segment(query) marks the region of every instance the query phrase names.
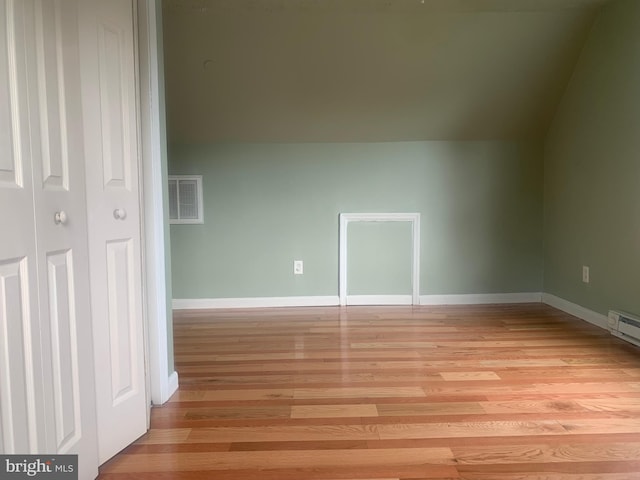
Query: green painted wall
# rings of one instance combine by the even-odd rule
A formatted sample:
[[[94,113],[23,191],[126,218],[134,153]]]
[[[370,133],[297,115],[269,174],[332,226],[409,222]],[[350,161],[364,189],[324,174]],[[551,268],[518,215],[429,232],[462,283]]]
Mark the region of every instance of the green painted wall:
[[[219,298],[312,295],[338,295],[338,215],[342,212],[421,212],[421,294],[505,293],[542,291],[542,145],[537,143],[481,142],[404,142],[400,143],[332,144],[256,144],[172,145],[169,150],[169,173],[204,175],[204,225],[171,225],[172,281],[174,298]],[[304,260],[305,275],[294,277],[291,263],[296,259]]]
[[[347,246],[347,295],[412,295],[412,254],[413,244],[412,226],[410,222],[353,222],[348,225]]]
[[[636,0],[613,2],[603,10],[589,37],[551,128],[545,146],[545,264],[544,291],[604,314],[611,308],[640,313],[640,3]],[[590,284],[581,283],[582,265],[590,266]]]

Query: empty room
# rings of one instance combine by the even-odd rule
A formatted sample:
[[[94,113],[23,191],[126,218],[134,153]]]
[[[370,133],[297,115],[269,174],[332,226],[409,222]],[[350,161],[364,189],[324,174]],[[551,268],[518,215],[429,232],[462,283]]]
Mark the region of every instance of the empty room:
[[[163,174],[167,229],[167,283],[173,315],[166,355],[177,390],[166,403],[151,408],[149,432],[100,467],[100,479],[387,480],[450,479],[489,480],[620,480],[640,477],[640,205],[640,0],[163,0],[159,46],[166,113],[166,170]]]

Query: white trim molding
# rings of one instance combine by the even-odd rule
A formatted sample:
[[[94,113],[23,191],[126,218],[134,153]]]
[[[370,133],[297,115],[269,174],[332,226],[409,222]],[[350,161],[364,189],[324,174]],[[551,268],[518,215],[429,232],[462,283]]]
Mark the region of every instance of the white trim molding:
[[[234,308],[257,308],[280,307],[306,307],[329,306],[339,306],[339,299],[337,296],[293,296],[289,297],[264,297],[242,298],[223,298],[201,299],[173,299],[173,310],[211,309]]]
[[[411,304],[417,305],[420,301],[419,288],[420,266],[420,213],[340,213],[339,240],[339,302],[342,307],[348,305],[347,290],[347,258],[348,224],[352,222],[411,222],[412,228],[412,287]],[[388,298],[395,296],[381,296]]]
[[[599,327],[608,330],[608,317],[604,315],[588,309],[582,306],[548,293],[543,293],[542,298],[542,302],[553,307],[563,311]]]
[[[413,299],[412,295],[348,295],[346,301],[347,306],[365,306],[369,305],[372,306],[395,305],[413,305]]]
[[[168,398],[169,398],[178,390],[179,384],[179,379],[178,374],[175,370],[169,377],[168,386]]]
[[[171,315],[167,306],[166,264],[165,249],[163,189],[165,188],[162,165],[162,154],[165,135],[160,119],[164,112],[161,107],[160,77],[161,67],[159,63],[162,52],[158,50],[158,27],[161,8],[160,2],[149,0],[137,0],[138,51],[140,107],[140,138],[142,162],[143,193],[144,241],[143,245],[144,269],[145,321],[148,350],[148,369],[147,378],[152,404],[159,405],[165,403],[177,388],[177,375],[169,371],[169,341],[168,322]],[[172,382],[176,382],[175,389]]]
[[[542,298],[542,293],[538,292],[523,292],[521,293],[478,294],[454,294],[432,295],[424,295],[420,296],[420,305],[462,305],[485,304],[531,303],[540,303]]]

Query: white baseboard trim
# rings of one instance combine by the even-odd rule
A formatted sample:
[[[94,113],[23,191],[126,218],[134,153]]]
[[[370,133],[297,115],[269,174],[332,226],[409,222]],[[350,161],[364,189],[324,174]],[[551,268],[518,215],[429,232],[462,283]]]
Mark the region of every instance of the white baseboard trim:
[[[292,296],[290,297],[267,297],[233,298],[191,299],[173,299],[173,310],[239,308],[299,307],[330,306],[336,306],[340,305],[339,296]],[[479,304],[528,303],[541,303],[543,294],[538,292],[526,292],[522,293],[486,294],[420,295],[420,305],[456,305]],[[347,305],[412,305],[412,295],[347,295]]]
[[[412,305],[413,296],[409,294],[410,295],[347,295],[346,300],[347,306],[388,305]]]
[[[199,299],[173,299],[173,310],[238,308],[256,308],[279,307],[303,307],[326,306],[339,306],[339,297],[337,296],[302,296],[280,297],[229,298]]]
[[[168,395],[167,399],[171,397],[178,389],[179,385],[179,379],[178,374],[175,370],[169,377],[168,386]]]
[[[168,377],[164,377],[164,381],[161,389],[158,391],[156,396],[151,398],[151,404],[154,406],[159,406],[165,404],[170,398],[178,389],[179,385],[178,373],[174,370]]]
[[[563,311],[604,329],[608,329],[608,318],[604,315],[588,309],[584,307],[548,293],[543,293],[542,298],[542,302],[553,307]]]
[[[542,298],[542,293],[538,292],[525,292],[521,293],[484,294],[423,295],[420,296],[420,305],[461,305],[484,304],[526,303],[540,303]]]

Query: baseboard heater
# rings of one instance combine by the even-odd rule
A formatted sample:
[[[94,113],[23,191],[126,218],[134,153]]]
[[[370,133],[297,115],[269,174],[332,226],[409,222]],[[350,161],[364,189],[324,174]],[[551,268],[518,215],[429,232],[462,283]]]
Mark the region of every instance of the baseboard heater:
[[[609,329],[612,334],[629,342],[637,346],[640,346],[640,318],[631,314],[624,312],[611,310],[608,314],[608,325]]]

